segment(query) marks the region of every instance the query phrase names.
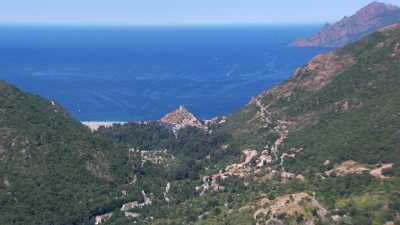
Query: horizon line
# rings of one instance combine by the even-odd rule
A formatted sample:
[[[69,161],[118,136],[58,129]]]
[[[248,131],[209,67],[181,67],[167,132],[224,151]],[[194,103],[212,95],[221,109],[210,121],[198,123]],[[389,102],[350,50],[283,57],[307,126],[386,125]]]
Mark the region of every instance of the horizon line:
[[[255,26],[291,26],[308,25],[312,25],[319,26],[325,24],[324,22],[277,22],[255,23],[191,23],[193,24],[188,23],[166,24],[138,24],[120,23],[122,24],[114,23],[41,23],[9,22],[0,22],[0,26],[14,26],[47,27],[232,27]]]

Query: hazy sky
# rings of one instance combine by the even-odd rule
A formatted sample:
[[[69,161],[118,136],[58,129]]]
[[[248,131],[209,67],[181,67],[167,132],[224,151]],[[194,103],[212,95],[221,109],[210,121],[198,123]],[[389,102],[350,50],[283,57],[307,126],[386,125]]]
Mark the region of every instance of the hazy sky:
[[[171,25],[182,24],[188,25],[193,24],[252,24],[277,23],[332,22],[346,15],[350,15],[363,6],[371,2],[371,0],[0,0],[0,23],[28,23],[33,24],[37,23],[66,24],[130,24],[134,25],[163,24]],[[400,0],[388,0],[384,1],[400,5]]]

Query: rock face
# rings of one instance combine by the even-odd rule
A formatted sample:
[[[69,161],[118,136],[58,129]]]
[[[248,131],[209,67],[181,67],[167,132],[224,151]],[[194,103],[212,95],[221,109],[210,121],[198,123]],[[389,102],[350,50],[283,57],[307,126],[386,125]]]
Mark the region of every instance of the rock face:
[[[178,129],[183,127],[190,126],[202,128],[203,127],[203,123],[191,113],[183,106],[180,106],[178,109],[173,112],[169,113],[159,120],[162,122],[162,123],[172,125]]]
[[[265,201],[266,204],[261,206],[254,214],[253,217],[257,221],[256,225],[267,224],[284,224],[281,218],[282,218],[283,213],[287,219],[293,218],[297,218],[301,214],[305,225],[306,224],[315,224],[316,222],[315,217],[311,216],[312,212],[320,218],[322,218],[324,222],[327,222],[325,218],[328,212],[315,198],[309,194],[304,192],[295,193],[278,197],[272,201]]]
[[[134,209],[138,208],[142,208],[147,206],[152,205],[152,200],[148,197],[144,191],[141,192],[144,201],[141,203],[137,202],[139,201],[134,201],[129,203],[123,204],[120,210],[124,212]]]
[[[332,176],[332,174],[336,174],[336,176],[345,176],[355,174],[359,174],[368,173],[372,176],[378,179],[386,179],[390,177],[384,175],[385,171],[391,170],[395,164],[391,163],[383,164],[372,165],[359,163],[355,161],[351,160],[346,160],[348,161],[343,162],[339,165],[338,165],[333,169],[325,172],[325,175],[330,176]]]
[[[356,14],[350,17],[345,17],[340,21],[333,24],[327,24],[321,29],[319,33],[315,34],[310,37],[297,40],[290,44],[290,46],[297,47],[340,47],[356,41],[369,34],[378,30],[383,27],[400,21],[400,8],[393,5],[377,2],[373,2],[357,12]]]
[[[307,64],[301,68],[297,69],[294,75],[287,81],[273,88],[262,93],[251,100],[250,104],[255,105],[260,109],[253,119],[256,124],[265,123],[265,127],[274,126],[276,131],[281,138],[276,142],[272,152],[276,152],[278,147],[284,140],[287,137],[288,127],[300,126],[305,123],[311,123],[310,118],[312,115],[304,115],[296,117],[290,117],[286,107],[282,107],[281,103],[286,101],[290,102],[292,98],[295,99],[299,92],[306,93],[313,93],[319,91],[329,84],[341,73],[355,64],[355,59],[349,55],[339,55],[335,53],[326,53],[328,54],[317,55]]]
[[[108,214],[100,215],[95,217],[95,225],[98,225],[104,223],[112,217],[113,213],[106,213]]]

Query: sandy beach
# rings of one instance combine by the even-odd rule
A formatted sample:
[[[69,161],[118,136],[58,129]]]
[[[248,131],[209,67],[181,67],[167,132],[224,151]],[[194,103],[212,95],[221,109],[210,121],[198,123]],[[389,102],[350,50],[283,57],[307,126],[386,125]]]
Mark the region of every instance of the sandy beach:
[[[99,129],[100,127],[104,127],[108,128],[113,126],[117,124],[120,125],[126,124],[128,122],[114,121],[81,121],[82,124],[88,127],[93,131],[95,131]]]

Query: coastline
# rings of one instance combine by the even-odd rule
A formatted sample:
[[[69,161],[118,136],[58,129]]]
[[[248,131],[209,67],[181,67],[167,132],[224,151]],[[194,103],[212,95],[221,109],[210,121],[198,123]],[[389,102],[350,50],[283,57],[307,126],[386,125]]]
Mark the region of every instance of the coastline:
[[[123,125],[128,123],[129,122],[117,121],[80,121],[80,122],[91,130],[94,131],[98,130],[101,127],[109,128],[115,125]]]

